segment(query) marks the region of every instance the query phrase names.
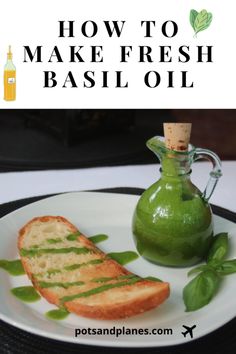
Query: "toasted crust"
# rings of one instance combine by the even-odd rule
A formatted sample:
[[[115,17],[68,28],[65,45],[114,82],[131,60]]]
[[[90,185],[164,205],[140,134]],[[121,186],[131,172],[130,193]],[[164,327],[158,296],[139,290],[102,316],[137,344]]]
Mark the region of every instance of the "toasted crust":
[[[122,288],[105,291],[106,294],[95,294],[86,299],[75,299],[71,301],[63,302],[68,311],[75,313],[81,316],[99,319],[117,319],[124,318],[139,314],[152,309],[164,302],[169,297],[169,284],[164,282],[156,282],[149,280],[141,280],[136,283],[122,286]],[[98,264],[90,268],[81,269],[78,273],[78,280],[92,279],[95,273],[97,277],[113,277],[133,274],[127,270],[114,260],[106,258],[106,254],[100,250],[88,239],[84,235],[80,235],[79,240],[82,245],[92,250],[96,257],[104,261],[102,264]],[[32,227],[38,223],[40,225],[46,223],[50,226],[50,223],[57,223],[65,225],[70,232],[74,233],[78,231],[76,227],[63,217],[59,216],[44,216],[37,217],[28,222],[19,232],[18,243],[19,251],[23,248],[24,243]],[[27,257],[20,256],[24,269],[31,280],[34,286],[47,301],[60,307],[60,297],[58,292],[53,288],[41,288],[32,271],[30,263]],[[86,282],[85,287],[85,291],[90,289],[95,287],[93,283]],[[63,289],[63,296],[67,296],[68,290]],[[84,291],[79,289],[78,292]]]
[[[98,306],[80,305],[79,303],[71,302],[67,302],[66,305],[68,311],[87,317],[98,319],[105,319],[109,320],[127,318],[136,315],[140,314],[147,311],[155,308],[165,301],[169,294],[169,287],[168,283],[162,283],[159,289],[159,294],[157,289],[152,295],[146,296],[140,296],[138,299],[124,302],[125,303],[113,304],[107,304],[104,306]],[[138,286],[145,284],[150,287],[150,281],[144,281]],[[131,286],[126,286],[127,288]]]
[[[26,234],[27,232],[34,223],[38,221],[43,223],[52,221],[53,220],[64,223],[71,229],[71,232],[76,232],[77,230],[78,229],[65,218],[61,216],[43,216],[41,217],[36,217],[32,219],[20,229],[18,239],[18,249],[21,249],[22,247],[23,238]]]

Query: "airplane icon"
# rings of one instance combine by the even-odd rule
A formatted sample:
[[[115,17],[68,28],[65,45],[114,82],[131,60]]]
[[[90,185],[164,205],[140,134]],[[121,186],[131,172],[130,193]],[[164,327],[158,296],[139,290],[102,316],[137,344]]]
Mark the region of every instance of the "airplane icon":
[[[194,325],[191,327],[185,326],[187,325],[182,325],[182,328],[183,326],[186,330],[185,332],[181,332],[185,338],[188,333],[192,339],[193,337],[193,329],[196,328],[196,325]]]

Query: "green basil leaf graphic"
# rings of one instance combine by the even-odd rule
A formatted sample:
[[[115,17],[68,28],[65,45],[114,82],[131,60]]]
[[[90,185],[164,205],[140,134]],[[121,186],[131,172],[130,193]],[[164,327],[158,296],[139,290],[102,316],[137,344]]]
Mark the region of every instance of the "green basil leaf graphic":
[[[210,26],[212,19],[212,14],[207,12],[206,10],[201,10],[196,17],[194,22],[194,26],[195,34],[199,33],[199,32],[204,30],[208,28]]]
[[[186,311],[194,311],[199,309],[208,304],[211,300],[215,294],[219,286],[220,278],[217,273],[212,270],[206,270],[201,273],[186,285],[183,290],[183,299],[186,307]]]
[[[215,268],[216,272],[220,275],[227,275],[231,274],[236,273],[236,259],[232,259],[234,260],[230,260],[222,262],[221,264],[216,267]]]
[[[207,263],[213,266],[216,265],[225,259],[226,255],[227,254],[229,245],[228,244],[228,234],[226,233],[220,233],[213,238],[213,243],[208,254],[207,259]]]
[[[193,8],[190,12],[190,23],[192,27],[194,30],[195,32],[195,28],[194,26],[195,20],[198,14],[199,13],[195,10]]]
[[[197,33],[206,29],[209,27],[212,21],[212,14],[210,13],[207,14],[208,18],[206,23],[205,26],[203,26],[199,31],[198,29]]]

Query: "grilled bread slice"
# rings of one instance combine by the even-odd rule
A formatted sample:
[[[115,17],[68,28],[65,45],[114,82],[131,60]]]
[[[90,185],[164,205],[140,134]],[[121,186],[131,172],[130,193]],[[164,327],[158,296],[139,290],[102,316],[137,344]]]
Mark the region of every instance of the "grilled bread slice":
[[[161,304],[169,295],[169,283],[159,282],[143,279],[127,270],[100,250],[87,238],[79,232],[77,228],[64,218],[60,216],[44,216],[35,218],[29,222],[19,231],[18,246],[23,266],[34,286],[49,302],[82,316],[100,319],[118,319],[132,316],[154,308]]]

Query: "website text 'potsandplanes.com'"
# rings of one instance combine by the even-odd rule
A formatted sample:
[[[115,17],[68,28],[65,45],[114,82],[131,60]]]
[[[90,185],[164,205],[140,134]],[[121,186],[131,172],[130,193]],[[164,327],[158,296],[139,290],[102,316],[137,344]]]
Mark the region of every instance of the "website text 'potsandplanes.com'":
[[[169,328],[127,328],[125,327],[117,328],[114,326],[110,328],[76,328],[74,334],[75,337],[77,337],[89,335],[95,336],[96,335],[110,335],[114,336],[118,338],[120,336],[134,336],[139,335],[137,336],[160,335],[164,335],[166,336],[173,335],[173,329]]]

